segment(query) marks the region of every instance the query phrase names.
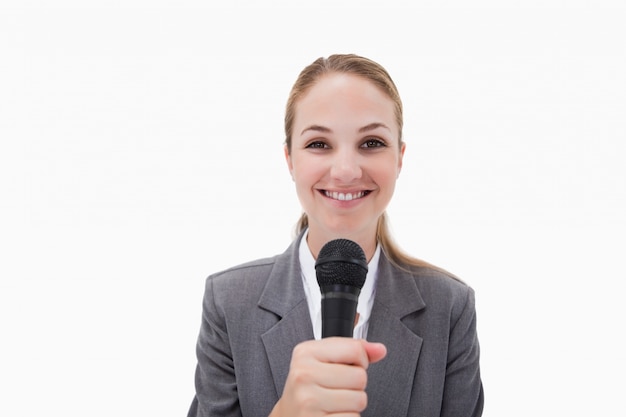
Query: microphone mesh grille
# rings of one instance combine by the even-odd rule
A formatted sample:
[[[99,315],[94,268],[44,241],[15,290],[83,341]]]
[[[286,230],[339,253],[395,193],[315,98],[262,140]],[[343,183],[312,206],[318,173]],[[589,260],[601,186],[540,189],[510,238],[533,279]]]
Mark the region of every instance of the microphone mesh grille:
[[[337,239],[328,242],[321,249],[315,266],[317,279],[320,286],[333,285],[338,284],[352,286],[361,289],[365,282],[368,270],[366,258],[363,249],[356,243],[347,239]]]

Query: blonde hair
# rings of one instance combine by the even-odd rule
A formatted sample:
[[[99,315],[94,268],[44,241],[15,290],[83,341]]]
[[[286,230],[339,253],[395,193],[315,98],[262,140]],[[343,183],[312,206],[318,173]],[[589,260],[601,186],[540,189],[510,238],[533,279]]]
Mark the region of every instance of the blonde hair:
[[[403,107],[397,87],[388,73],[381,65],[367,58],[352,54],[335,54],[326,58],[320,57],[302,70],[292,88],[287,102],[285,116],[285,144],[289,153],[291,152],[291,147],[293,124],[298,100],[323,76],[332,73],[344,73],[356,75],[365,78],[381,89],[394,103],[396,120],[399,134],[398,141],[402,146]],[[376,239],[389,260],[396,266],[404,269],[412,267],[426,267],[439,269],[423,261],[410,256],[401,250],[394,241],[390,232],[386,213],[382,213],[378,220]],[[308,216],[303,212],[294,230],[297,236],[308,227]]]
[[[302,70],[292,88],[287,102],[284,122],[286,139],[285,143],[289,152],[291,151],[291,142],[296,103],[322,76],[332,73],[345,73],[360,76],[370,81],[390,97],[394,103],[396,120],[399,133],[398,141],[402,143],[403,114],[402,103],[397,88],[387,71],[379,64],[367,58],[352,54],[336,54],[325,58],[321,57]]]

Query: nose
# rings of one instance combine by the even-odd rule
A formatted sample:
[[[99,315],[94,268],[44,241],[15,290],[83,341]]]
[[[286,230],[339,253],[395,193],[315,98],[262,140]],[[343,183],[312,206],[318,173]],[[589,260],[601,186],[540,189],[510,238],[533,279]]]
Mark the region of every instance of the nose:
[[[361,178],[362,172],[360,160],[358,153],[352,150],[346,149],[341,150],[337,150],[332,161],[332,164],[330,172],[332,179],[342,183],[348,183]]]

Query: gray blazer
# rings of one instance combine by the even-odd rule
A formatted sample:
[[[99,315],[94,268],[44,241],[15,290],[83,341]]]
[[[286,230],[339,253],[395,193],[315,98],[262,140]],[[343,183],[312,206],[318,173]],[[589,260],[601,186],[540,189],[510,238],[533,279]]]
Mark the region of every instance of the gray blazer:
[[[479,351],[473,290],[462,282],[441,272],[426,268],[413,268],[412,273],[398,269],[381,253],[377,289],[368,331],[368,340],[385,344],[388,352],[386,358],[368,368],[368,406],[361,416],[469,417],[482,415],[483,391],[479,368]],[[196,393],[187,416],[220,416],[267,417],[282,393],[289,370],[292,349],[300,342],[314,338],[301,276],[298,252],[300,236],[282,255],[247,263],[210,276],[206,281],[202,320],[197,346]]]

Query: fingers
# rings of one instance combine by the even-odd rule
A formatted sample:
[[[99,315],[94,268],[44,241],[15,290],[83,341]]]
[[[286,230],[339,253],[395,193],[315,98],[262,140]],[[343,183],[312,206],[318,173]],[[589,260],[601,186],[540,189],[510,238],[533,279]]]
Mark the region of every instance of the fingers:
[[[367,383],[367,371],[360,366],[312,361],[294,361],[291,368],[290,375],[291,380],[296,384],[303,385],[308,384],[317,386],[328,389],[359,390],[364,390]]]
[[[367,407],[367,397],[365,390],[367,383],[367,369],[369,365],[382,359],[386,354],[385,345],[349,338],[326,338],[321,340],[309,341],[300,344],[293,351],[289,374],[277,409],[282,411],[279,415],[289,416],[310,415],[322,415],[340,413],[356,416]]]
[[[354,390],[326,390],[328,391],[321,397],[325,399],[321,404],[321,410],[325,413],[331,414],[335,417],[335,414],[340,413],[359,413],[365,410],[367,406],[367,396],[364,391]]]
[[[299,345],[294,349],[293,354],[294,359],[306,358],[315,361],[325,363],[343,364],[354,365],[367,368],[369,361],[366,350],[360,340],[351,339],[345,338],[333,337],[315,341],[305,342]]]
[[[370,363],[376,362],[383,358],[386,354],[386,350],[385,346],[379,343],[373,343],[360,339],[356,339],[337,337],[332,337],[313,342],[306,342],[298,345],[294,351],[294,355],[310,356],[320,362],[353,365],[367,369]]]

